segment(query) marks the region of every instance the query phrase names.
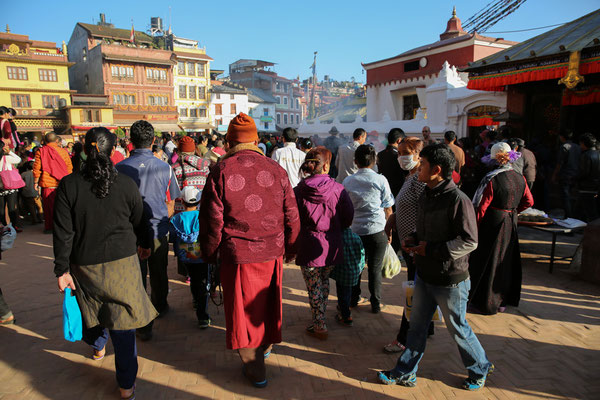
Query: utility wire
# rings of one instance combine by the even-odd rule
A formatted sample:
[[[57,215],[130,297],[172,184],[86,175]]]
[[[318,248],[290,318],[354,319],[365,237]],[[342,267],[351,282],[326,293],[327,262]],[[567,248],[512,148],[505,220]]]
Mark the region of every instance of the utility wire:
[[[486,31],[487,34],[496,34],[513,33],[529,31],[543,29],[563,25],[566,23],[558,23],[560,24],[555,24],[541,27],[525,29],[508,31],[488,32]]]

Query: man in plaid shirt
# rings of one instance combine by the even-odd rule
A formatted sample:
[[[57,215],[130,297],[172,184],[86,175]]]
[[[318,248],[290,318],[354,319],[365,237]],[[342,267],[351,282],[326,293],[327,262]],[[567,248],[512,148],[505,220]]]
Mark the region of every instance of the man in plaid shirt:
[[[353,322],[350,309],[350,305],[352,289],[358,282],[361,273],[365,265],[365,252],[361,238],[348,227],[343,233],[343,243],[344,263],[337,265],[331,273],[330,278],[336,280],[336,288],[338,300],[338,308],[339,312],[336,318],[340,323],[346,326],[352,326]]]

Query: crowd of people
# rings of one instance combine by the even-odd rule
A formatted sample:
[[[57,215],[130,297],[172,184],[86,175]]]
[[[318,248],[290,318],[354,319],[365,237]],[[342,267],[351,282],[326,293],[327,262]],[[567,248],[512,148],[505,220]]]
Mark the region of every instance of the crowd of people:
[[[522,273],[517,228],[517,214],[533,205],[532,189],[537,176],[535,155],[507,128],[500,132],[485,130],[473,141],[445,131],[442,144],[432,138],[429,127],[423,127],[422,137],[408,136],[398,127],[387,133],[387,147],[377,154],[364,129],[356,129],[348,141],[333,127],[328,138],[299,138],[295,128],[285,128],[279,137],[259,136],[253,119],[242,113],[230,122],[226,135],[158,136],[150,122],[139,120],[130,127],[129,138],[120,140],[104,127],[90,128],[82,142],[65,145],[55,133],[45,134],[43,144],[20,137],[10,120],[11,110],[0,107],[4,145],[0,151],[2,170],[19,170],[23,185],[0,190],[0,217],[4,226],[11,222],[20,233],[22,215],[35,224],[44,220],[44,231],[53,233],[55,272],[61,293],[69,287],[76,296],[83,318],[83,340],[91,346],[93,360],[103,359],[109,335],[115,351],[115,369],[122,399],[134,399],[137,368],[136,336],[144,342],[152,339],[154,322],[168,314],[168,254],[172,242],[178,272],[188,281],[199,328],[206,329],[212,324],[208,305],[221,286],[226,325],[226,346],[239,352],[245,377],[257,388],[268,384],[265,364],[273,345],[282,341],[282,283],[284,262],[296,262],[305,280],[311,314],[305,333],[322,341],[329,338],[326,317],[331,278],[336,281],[337,306],[336,321],[345,327],[353,327],[352,309],[366,303],[376,315],[386,306],[381,290],[384,255],[389,245],[405,260],[408,280],[414,283],[410,320],[405,312],[395,339],[383,347],[384,352],[400,354],[395,368],[378,372],[380,383],[416,386],[418,365],[425,349],[427,337],[434,334],[433,315],[439,308],[469,374],[462,386],[469,391],[481,388],[494,368],[466,319],[467,311],[490,315],[519,305]],[[555,177],[560,181],[567,217],[574,192],[587,221],[598,217],[597,197],[600,186],[600,163],[594,135],[582,134],[577,147],[566,132],[562,137]],[[14,323],[14,316],[0,293],[0,324]],[[361,277],[366,265],[369,296],[362,296]]]

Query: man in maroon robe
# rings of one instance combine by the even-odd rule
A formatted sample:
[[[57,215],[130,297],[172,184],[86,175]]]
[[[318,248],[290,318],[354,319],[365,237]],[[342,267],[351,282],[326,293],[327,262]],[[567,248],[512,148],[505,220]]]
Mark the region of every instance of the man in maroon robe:
[[[257,387],[263,387],[267,384],[264,360],[269,354],[272,344],[281,342],[282,306],[282,267],[284,254],[287,261],[292,259],[300,226],[297,204],[286,171],[274,161],[266,157],[257,146],[258,138],[256,126],[252,118],[240,112],[231,122],[226,136],[230,149],[211,170],[203,191],[200,212],[200,240],[203,254],[207,261],[213,261],[219,254],[226,321],[226,335],[227,349],[238,349],[246,377]]]

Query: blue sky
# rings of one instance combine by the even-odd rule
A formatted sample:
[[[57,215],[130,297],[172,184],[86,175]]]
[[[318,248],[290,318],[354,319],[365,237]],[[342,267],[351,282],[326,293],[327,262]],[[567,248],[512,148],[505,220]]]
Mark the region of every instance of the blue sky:
[[[227,70],[228,64],[242,58],[261,59],[277,63],[276,72],[285,77],[306,79],[310,74],[309,67],[312,63],[313,52],[318,50],[317,71],[320,80],[326,74],[337,80],[355,79],[364,82],[367,76],[362,73],[361,63],[390,57],[412,48],[439,40],[439,34],[444,31],[454,4],[458,15],[464,22],[492,0],[417,1],[395,0],[356,1],[352,0],[292,1],[280,0],[211,2],[205,1],[122,1],[107,0],[92,2],[65,0],[54,2],[34,0],[13,3],[0,14],[0,27],[3,31],[8,22],[12,33],[27,34],[32,39],[67,43],[77,22],[97,22],[101,11],[117,27],[130,29],[132,18],[136,30],[143,31],[149,29],[150,17],[157,16],[163,17],[168,27],[170,5],[173,31],[176,35],[199,40],[213,59],[212,68]],[[545,26],[570,21],[597,9],[600,4],[597,0],[528,0],[514,13],[493,27],[490,32],[517,30]],[[489,35],[511,40],[522,41],[550,29],[529,32],[494,34]]]

